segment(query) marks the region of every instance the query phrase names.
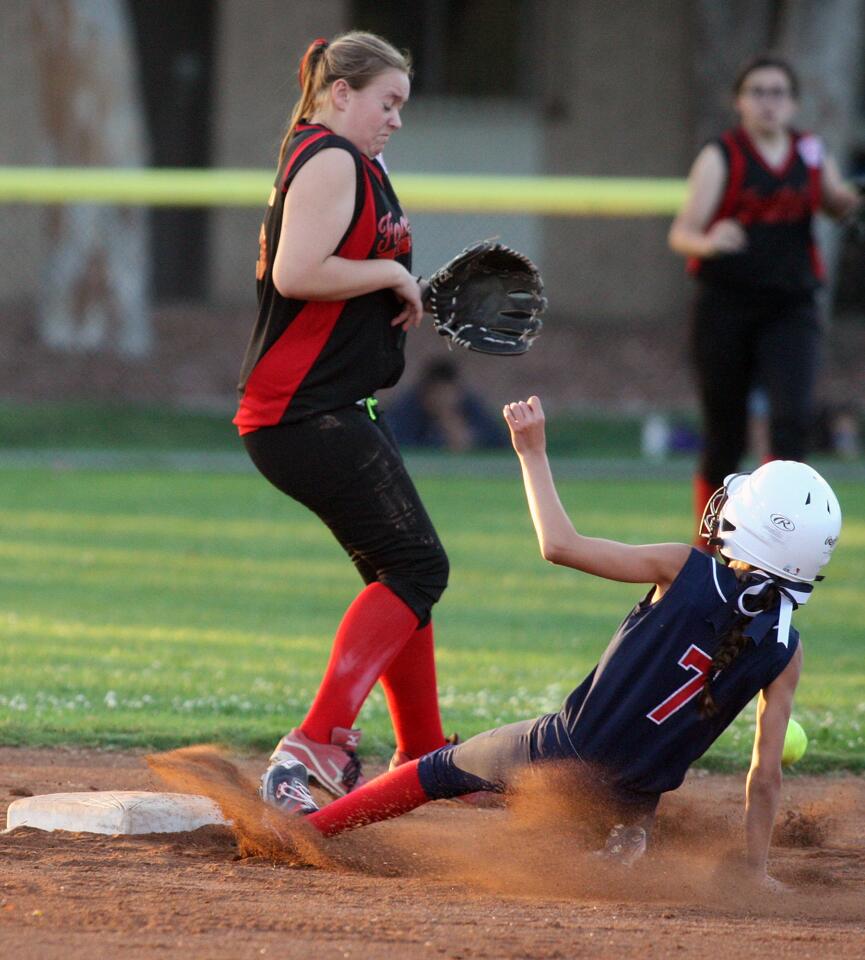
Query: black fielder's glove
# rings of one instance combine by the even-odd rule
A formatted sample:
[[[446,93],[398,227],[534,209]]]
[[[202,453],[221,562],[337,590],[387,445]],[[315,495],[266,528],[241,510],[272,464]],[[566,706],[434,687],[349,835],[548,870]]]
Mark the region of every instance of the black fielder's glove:
[[[541,315],[547,305],[540,273],[529,258],[497,242],[485,240],[468,247],[432,275],[423,300],[431,311],[437,331],[455,343],[470,350],[492,355],[509,356],[525,353],[542,329]]]

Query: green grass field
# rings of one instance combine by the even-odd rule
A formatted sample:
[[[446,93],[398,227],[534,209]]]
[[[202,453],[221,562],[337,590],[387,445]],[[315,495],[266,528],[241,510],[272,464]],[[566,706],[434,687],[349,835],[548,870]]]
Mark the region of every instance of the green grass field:
[[[45,468],[0,470],[0,743],[27,745],[63,744],[156,747],[217,740],[239,747],[265,749],[301,717],[317,685],[339,616],[359,587],[354,570],[320,523],[251,473],[83,471]],[[451,556],[452,583],[436,613],[440,689],[446,728],[465,736],[494,725],[553,709],[592,665],[640,590],[549,566],[538,555],[515,465],[505,458],[496,478],[419,475],[419,486]],[[865,491],[860,483],[835,484],[846,515],[845,530],[828,578],[796,618],[806,643],[806,668],[795,712],[812,740],[801,770],[865,769],[865,643],[862,636],[861,570],[865,567]],[[689,538],[689,492],[686,482],[666,480],[563,481],[562,497],[582,531],[632,541]],[[741,768],[749,756],[753,711],[746,712],[703,762],[716,768]],[[358,721],[365,731],[365,752],[384,755],[392,746],[382,694],[375,690]]]
[[[5,450],[37,449],[59,451],[120,451],[133,452],[145,450],[222,453],[241,452],[235,428],[230,423],[231,413],[179,411],[156,407],[81,401],[76,403],[43,402],[26,404],[0,401],[0,437]],[[553,454],[605,457],[631,457],[639,455],[641,424],[640,416],[565,415],[554,418],[548,425],[548,443]]]

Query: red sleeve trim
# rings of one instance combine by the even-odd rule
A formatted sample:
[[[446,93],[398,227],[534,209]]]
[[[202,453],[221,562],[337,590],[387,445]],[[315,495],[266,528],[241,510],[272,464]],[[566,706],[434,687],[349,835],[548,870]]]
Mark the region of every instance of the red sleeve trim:
[[[746,159],[736,141],[734,131],[728,131],[719,138],[722,151],[727,164],[727,181],[718,206],[706,226],[706,231],[717,221],[732,216],[738,202],[745,173]],[[703,261],[697,257],[690,257],[686,262],[686,268],[688,272],[694,275],[698,274]]]
[[[728,178],[727,185],[718,208],[710,224],[732,216],[739,200],[746,169],[746,157],[737,139],[735,132],[729,131],[721,138],[726,148],[728,164]]]
[[[303,152],[307,150],[312,145],[329,135],[329,131],[324,130],[319,133],[309,137],[294,150],[285,166],[280,185],[281,192],[285,193],[288,187],[287,183],[289,175],[292,173],[296,162]]]

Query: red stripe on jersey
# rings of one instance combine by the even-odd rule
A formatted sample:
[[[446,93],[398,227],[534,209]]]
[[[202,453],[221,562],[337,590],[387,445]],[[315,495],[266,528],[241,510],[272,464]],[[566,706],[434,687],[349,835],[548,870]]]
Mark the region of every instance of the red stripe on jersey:
[[[820,210],[823,200],[823,166],[808,166],[809,185],[811,197],[812,211],[816,213]],[[814,274],[821,282],[826,280],[826,270],[824,261],[816,242],[812,239],[809,249],[810,260]]]
[[[822,166],[808,166],[809,187],[811,200],[811,206],[812,212],[817,212],[821,207],[823,199],[823,188],[822,179],[823,167]]]
[[[344,305],[344,301],[325,302],[309,300],[283,334],[257,363],[247,383],[234,423],[238,426],[240,436],[262,427],[278,424],[285,409],[327,341]]]
[[[371,251],[376,236],[375,205],[372,184],[367,174],[364,178],[364,197],[361,214],[354,227],[336,252],[337,256],[358,260],[367,258]]]
[[[234,423],[238,426],[240,436],[262,427],[279,423],[292,398],[324,348],[345,306],[345,301],[308,301],[282,334],[257,363],[247,382]],[[364,176],[364,200],[361,215],[353,228],[335,254],[348,259],[362,260],[368,257],[375,238],[375,205],[369,176]]]
[[[375,163],[367,157],[363,155],[364,166],[373,173],[380,184],[383,184],[383,173],[379,165]]]
[[[812,241],[809,247],[809,255],[811,264],[815,277],[822,282],[826,280],[826,270],[824,260],[816,243]]]

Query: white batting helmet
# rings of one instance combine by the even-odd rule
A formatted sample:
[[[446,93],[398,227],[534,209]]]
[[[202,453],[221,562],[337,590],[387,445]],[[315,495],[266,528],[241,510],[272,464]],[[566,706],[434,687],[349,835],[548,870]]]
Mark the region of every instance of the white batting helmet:
[[[831,487],[814,469],[803,463],[777,460],[765,464],[752,473],[730,475],[708,503],[702,521],[701,534],[728,559],[742,561],[771,574],[798,582],[812,582],[820,578],[819,571],[830,559],[841,529],[841,512],[839,503]]]

